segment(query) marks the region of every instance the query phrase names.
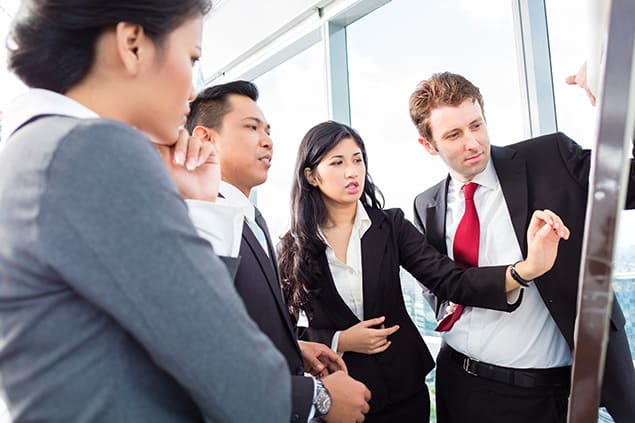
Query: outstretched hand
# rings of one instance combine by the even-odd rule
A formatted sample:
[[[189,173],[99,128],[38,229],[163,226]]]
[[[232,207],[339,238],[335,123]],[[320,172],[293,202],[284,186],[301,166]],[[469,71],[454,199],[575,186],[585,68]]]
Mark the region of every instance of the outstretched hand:
[[[338,351],[341,352],[351,351],[366,354],[376,354],[384,351],[391,345],[391,341],[387,338],[399,329],[398,324],[386,329],[383,324],[385,316],[376,318],[363,321],[341,332],[339,336],[338,345]],[[379,329],[372,328],[381,325]]]
[[[156,145],[166,167],[183,198],[188,199],[215,201],[217,197],[220,181],[220,164],[214,143],[202,141],[196,137],[189,135],[186,130],[182,129],[179,134],[179,138],[173,146]]]
[[[330,348],[323,344],[312,342],[298,341],[302,355],[304,366],[304,371],[309,373],[316,378],[322,378],[333,372],[340,370],[348,374],[347,369],[345,364],[341,357]]]

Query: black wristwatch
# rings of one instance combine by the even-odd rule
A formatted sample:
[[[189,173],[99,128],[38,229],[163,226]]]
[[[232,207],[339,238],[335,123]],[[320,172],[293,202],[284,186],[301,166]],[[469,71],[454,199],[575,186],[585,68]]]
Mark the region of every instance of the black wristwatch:
[[[531,280],[527,280],[521,277],[518,273],[515,268],[516,264],[520,263],[520,261],[518,261],[511,266],[510,271],[512,278],[520,285],[524,287],[529,287],[530,283],[532,282]]]
[[[329,413],[332,405],[331,397],[327,389],[322,382],[322,381],[315,379],[316,394],[314,398],[313,404],[315,407],[315,413],[314,418],[319,418],[324,416]]]

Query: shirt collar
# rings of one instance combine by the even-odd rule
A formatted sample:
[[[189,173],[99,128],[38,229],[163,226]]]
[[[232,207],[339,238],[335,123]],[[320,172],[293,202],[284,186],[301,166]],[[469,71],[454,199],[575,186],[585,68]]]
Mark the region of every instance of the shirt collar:
[[[84,119],[89,118],[97,118],[99,117],[95,112],[76,101],[66,96],[49,90],[41,89],[31,89],[25,93],[18,96],[12,100],[6,112],[3,117],[3,138],[6,139],[17,129],[35,116],[48,114],[63,115]]]
[[[357,209],[354,223],[353,230],[357,230],[359,234],[360,240],[364,234],[369,228],[371,225],[371,221],[366,210],[362,203],[358,201]]]
[[[232,185],[224,181],[220,181],[219,191],[223,196],[226,199],[241,207],[241,209],[245,215],[246,218],[252,222],[255,222],[255,207],[250,201],[239,189]]]

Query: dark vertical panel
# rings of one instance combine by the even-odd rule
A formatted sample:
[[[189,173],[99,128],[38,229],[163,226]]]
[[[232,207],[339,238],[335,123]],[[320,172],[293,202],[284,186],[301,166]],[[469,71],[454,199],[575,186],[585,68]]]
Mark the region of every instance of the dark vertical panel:
[[[630,143],[633,135],[634,101],[633,55],[635,31],[635,2],[631,0],[612,0],[602,97],[599,110],[600,118],[597,137],[597,146],[594,152],[582,259],[579,296],[571,396],[568,421],[574,423],[597,423],[598,411],[610,312],[612,277],[617,218],[624,203],[626,185],[627,159],[630,155]]]

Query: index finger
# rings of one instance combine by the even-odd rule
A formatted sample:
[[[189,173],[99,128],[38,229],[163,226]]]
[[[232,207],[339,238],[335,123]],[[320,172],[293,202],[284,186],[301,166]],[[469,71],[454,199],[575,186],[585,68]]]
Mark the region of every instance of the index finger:
[[[326,361],[325,363],[330,372],[334,372],[340,370],[341,370],[348,374],[348,370],[344,361],[338,354],[330,350],[332,352],[324,354]]]
[[[394,333],[398,330],[399,330],[399,325],[394,325],[394,326],[384,329],[375,329],[377,330],[379,335],[386,337]]]
[[[176,142],[173,146],[173,152],[174,162],[179,165],[185,165],[185,159],[188,145],[189,135],[187,131],[183,128],[181,128]]]

